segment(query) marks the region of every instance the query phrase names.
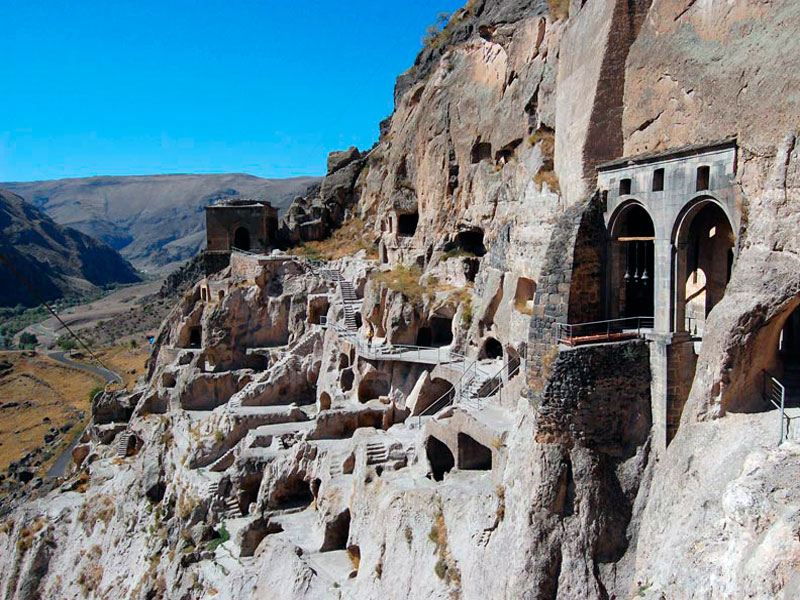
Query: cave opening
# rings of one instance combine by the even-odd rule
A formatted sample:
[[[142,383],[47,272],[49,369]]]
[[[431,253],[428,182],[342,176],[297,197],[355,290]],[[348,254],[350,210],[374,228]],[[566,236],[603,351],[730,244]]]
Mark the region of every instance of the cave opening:
[[[482,353],[484,358],[491,359],[502,359],[504,354],[502,345],[496,338],[490,337],[486,339]]]
[[[304,479],[300,474],[286,479],[279,484],[273,495],[272,503],[276,509],[282,510],[309,506],[313,502],[314,498],[309,482]]]
[[[458,434],[458,465],[459,469],[468,470],[492,470],[492,453],[490,449],[476,441],[474,438],[462,432]]]
[[[416,232],[419,220],[419,215],[417,211],[413,213],[399,214],[398,217],[398,236],[405,237],[412,237]]]
[[[358,398],[359,402],[363,403],[389,395],[390,387],[387,375],[376,371],[373,371],[364,376],[360,382],[358,388]]]
[[[455,465],[455,460],[453,455],[449,448],[445,444],[435,437],[431,436],[427,439],[426,448],[426,455],[430,464],[433,478],[436,481],[442,481],[445,475],[453,469]]]
[[[479,136],[472,148],[471,153],[471,162],[474,164],[478,163],[484,160],[492,160],[492,147],[490,143],[480,141],[480,137]]]
[[[320,551],[325,552],[339,550],[346,550],[349,537],[350,529],[351,515],[349,509],[347,509],[325,524],[324,539]]]
[[[439,316],[435,316],[430,319],[431,339],[431,345],[435,347],[442,347],[450,345],[453,340],[452,323],[452,319]]]
[[[463,253],[472,255],[480,258],[486,254],[486,248],[484,244],[484,234],[482,230],[478,229],[459,231],[453,240],[444,247],[446,253],[461,251]]]

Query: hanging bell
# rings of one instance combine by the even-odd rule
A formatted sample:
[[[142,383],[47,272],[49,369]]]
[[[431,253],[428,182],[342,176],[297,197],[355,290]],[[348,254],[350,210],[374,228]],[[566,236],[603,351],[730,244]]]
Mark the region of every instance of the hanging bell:
[[[645,254],[644,267],[642,278],[641,276],[642,283],[646,285],[649,278],[647,272],[647,264],[648,250],[646,242],[644,245]]]
[[[627,282],[629,282],[631,277],[629,270],[630,256],[629,245],[625,243],[626,255],[626,270],[623,278]]]

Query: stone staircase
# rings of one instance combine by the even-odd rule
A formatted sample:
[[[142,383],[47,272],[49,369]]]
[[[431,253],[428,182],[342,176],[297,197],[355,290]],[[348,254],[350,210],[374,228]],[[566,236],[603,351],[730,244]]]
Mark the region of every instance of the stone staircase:
[[[235,519],[243,517],[241,510],[235,498],[230,496],[224,499],[224,503],[226,507],[226,518],[231,519]]]
[[[367,465],[379,464],[388,461],[388,450],[386,446],[383,442],[369,442],[367,445]]]
[[[219,490],[220,480],[217,479],[209,482],[206,490],[206,497],[212,498],[218,495]]]
[[[332,478],[344,474],[344,463],[345,461],[351,453],[349,450],[340,450],[338,451],[334,451],[331,455],[329,466],[329,473]]]
[[[126,429],[126,430],[120,433],[119,436],[116,447],[116,458],[123,458],[127,457],[128,452],[132,435],[130,431]]]
[[[343,304],[345,328],[350,331],[357,331],[358,327],[355,317],[354,307],[360,303],[353,286],[351,282],[342,278],[340,273],[339,275],[338,284]]]
[[[489,528],[483,530],[478,538],[478,545],[483,547],[487,546],[491,536],[493,529]]]
[[[213,462],[207,467],[209,471],[220,472],[225,470],[233,464],[234,458],[234,453],[237,446],[234,446],[221,455],[218,459]]]

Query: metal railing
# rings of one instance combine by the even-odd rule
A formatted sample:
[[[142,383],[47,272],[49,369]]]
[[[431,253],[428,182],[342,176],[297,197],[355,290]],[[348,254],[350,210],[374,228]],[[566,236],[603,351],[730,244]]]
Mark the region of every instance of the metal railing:
[[[421,428],[423,417],[435,414],[440,410],[451,404],[455,404],[457,400],[463,399],[465,392],[477,375],[478,360],[476,359],[465,366],[464,372],[453,387],[428,406],[417,415],[418,420],[418,424]]]
[[[647,330],[652,330],[654,323],[654,317],[629,317],[616,319],[573,324],[565,323],[557,323],[558,330],[557,335],[558,342],[570,345],[576,345],[602,343],[639,337]]]
[[[703,318],[685,316],[685,330],[694,338],[702,338],[704,331],[705,319]]]
[[[476,408],[481,409],[483,399],[492,397],[499,392],[502,395],[502,389],[505,384],[512,380],[521,369],[527,356],[527,345],[523,345],[519,356],[509,358],[498,371],[494,376],[485,381],[478,391],[478,395],[474,398],[468,400]]]
[[[780,423],[779,446],[789,437],[793,420],[797,420],[799,417],[791,417],[786,414],[786,389],[784,384],[776,377],[764,369],[763,374],[763,386],[762,393],[765,400],[770,403],[779,410]]]

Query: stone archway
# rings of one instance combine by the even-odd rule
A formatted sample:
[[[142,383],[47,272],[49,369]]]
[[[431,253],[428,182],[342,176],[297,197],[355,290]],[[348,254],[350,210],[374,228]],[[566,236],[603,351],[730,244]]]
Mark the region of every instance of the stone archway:
[[[686,206],[676,221],[674,238],[675,252],[675,273],[674,290],[675,314],[674,331],[688,331],[694,337],[702,338],[708,314],[724,295],[733,268],[735,237],[730,219],[724,210],[712,197],[702,197],[694,200]]]
[[[610,234],[610,286],[609,295],[611,318],[652,317],[654,313],[655,251],[655,227],[654,222],[648,211],[637,201],[631,201],[621,206],[611,221]]]
[[[240,250],[249,251],[251,248],[251,238],[249,230],[245,226],[240,226],[235,230],[233,240],[233,247]]]

